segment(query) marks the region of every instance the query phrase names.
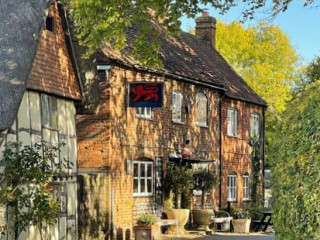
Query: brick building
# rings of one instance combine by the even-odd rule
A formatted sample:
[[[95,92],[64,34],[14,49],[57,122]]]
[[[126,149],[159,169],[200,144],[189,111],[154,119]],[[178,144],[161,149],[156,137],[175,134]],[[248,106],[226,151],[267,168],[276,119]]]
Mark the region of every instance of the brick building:
[[[180,37],[170,38],[161,37],[162,48],[159,53],[164,66],[161,70],[144,68],[130,58],[105,46],[99,50],[97,61],[100,74],[94,77],[96,84],[82,83],[86,86],[96,87],[97,106],[92,113],[86,112],[77,115],[78,153],[78,168],[80,176],[80,223],[83,227],[82,238],[90,237],[101,237],[112,229],[104,223],[109,220],[119,239],[131,239],[134,221],[141,212],[141,208],[148,209],[148,205],[157,204],[159,209],[163,209],[162,176],[168,162],[177,157],[184,161],[206,165],[215,170],[221,179],[219,186],[212,191],[210,201],[215,208],[225,207],[228,200],[242,207],[250,198],[251,149],[249,142],[252,134],[259,134],[264,140],[264,114],[266,104],[227,63],[214,47],[215,19],[205,14],[196,20],[196,36],[182,32]],[[128,95],[129,83],[163,83],[163,106],[158,108],[141,107],[135,108],[128,106]],[[187,159],[179,155],[185,148],[192,149],[192,157]],[[134,39],[134,29],[127,35],[130,40]],[[263,153],[261,162],[263,166]]]

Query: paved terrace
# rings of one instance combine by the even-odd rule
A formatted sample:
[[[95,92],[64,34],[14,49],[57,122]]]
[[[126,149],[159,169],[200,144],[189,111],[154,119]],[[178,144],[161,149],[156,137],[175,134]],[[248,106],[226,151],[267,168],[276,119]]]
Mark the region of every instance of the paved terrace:
[[[197,232],[191,232],[187,234],[179,236],[171,235],[161,235],[161,240],[186,240],[190,239],[199,240],[275,240],[274,234],[270,233],[268,234],[257,233],[257,234],[252,233],[248,234],[244,234],[214,233],[213,235],[207,236],[204,235]]]

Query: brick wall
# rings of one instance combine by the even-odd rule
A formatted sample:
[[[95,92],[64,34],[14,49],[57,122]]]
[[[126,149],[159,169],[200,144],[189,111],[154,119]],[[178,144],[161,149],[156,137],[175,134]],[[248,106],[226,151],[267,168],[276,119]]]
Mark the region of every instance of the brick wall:
[[[251,114],[255,112],[259,114],[260,118],[260,131],[262,128],[263,108],[256,105],[234,100],[232,100],[225,98],[222,104],[222,172],[222,187],[222,206],[226,208],[227,202],[227,178],[228,174],[233,173],[237,173],[237,201],[232,204],[240,206],[245,205],[249,202],[243,202],[243,174],[248,172],[251,177],[251,147],[249,146],[250,136],[250,118]],[[238,115],[238,126],[237,137],[231,137],[227,135],[227,112],[230,107],[237,109]],[[251,178],[249,181],[249,187],[251,184]]]
[[[28,88],[54,94],[56,95],[74,99],[80,99],[80,92],[67,48],[64,31],[62,27],[62,21],[58,11],[58,4],[54,0],[50,7],[48,16],[52,17],[54,26],[53,28],[53,32],[46,30],[45,23],[39,36],[34,36],[39,38],[37,52],[33,64],[28,83]]]
[[[184,135],[191,139],[191,147],[205,159],[219,159],[219,139],[220,135],[219,122],[219,93],[214,91],[169,79],[165,79],[161,76],[146,74],[113,66],[109,73],[108,83],[104,80],[100,85],[101,98],[99,111],[93,115],[78,115],[77,120],[79,164],[79,171],[109,169],[111,185],[115,192],[114,207],[114,224],[120,239],[123,239],[132,233],[133,221],[136,217],[135,205],[143,203],[154,203],[155,197],[133,197],[133,176],[126,173],[126,158],[134,160],[144,156],[155,163],[155,157],[162,157],[165,166],[168,160],[168,155],[175,152],[174,143],[176,143],[181,151],[184,146]],[[152,120],[136,118],[136,109],[126,107],[127,82],[142,81],[140,80],[164,82],[164,107],[152,109]],[[208,127],[200,127],[196,125],[195,110],[195,97],[198,92],[204,93],[208,99],[209,108]],[[178,90],[182,92],[184,98],[183,103],[183,124],[172,123],[172,111],[171,107],[172,101],[172,90]],[[187,114],[185,108],[186,101],[191,104],[191,112]],[[217,201],[217,190],[211,196]]]

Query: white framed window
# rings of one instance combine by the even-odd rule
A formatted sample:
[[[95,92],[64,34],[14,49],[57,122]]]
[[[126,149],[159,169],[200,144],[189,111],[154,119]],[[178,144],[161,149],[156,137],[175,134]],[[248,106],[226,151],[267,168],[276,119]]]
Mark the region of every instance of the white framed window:
[[[134,161],[133,182],[133,196],[152,196],[153,192],[153,162],[141,161]]]
[[[230,136],[236,137],[237,135],[237,127],[238,121],[237,110],[234,108],[228,108],[227,123],[227,135]]]
[[[250,131],[251,137],[255,137],[253,136],[259,137],[260,133],[260,118],[258,114],[257,113],[253,113],[251,114],[250,123]]]
[[[249,200],[249,174],[247,173],[246,172],[243,176],[243,200]]]
[[[236,201],[237,199],[237,175],[235,174],[230,174],[228,175],[227,184],[227,189],[228,195],[227,200],[230,201]]]
[[[172,94],[172,121],[174,122],[181,123],[182,121],[182,102],[183,96],[182,98],[182,93],[177,91],[173,91]]]
[[[196,98],[196,124],[199,126],[207,126],[207,120],[208,104],[207,97],[202,93],[197,93]]]
[[[42,124],[46,127],[48,127],[56,129],[58,128],[58,115],[57,102],[57,98],[55,97],[44,94],[41,94],[41,102],[42,120]]]
[[[151,119],[151,107],[140,107],[136,108],[136,116],[140,118]]]

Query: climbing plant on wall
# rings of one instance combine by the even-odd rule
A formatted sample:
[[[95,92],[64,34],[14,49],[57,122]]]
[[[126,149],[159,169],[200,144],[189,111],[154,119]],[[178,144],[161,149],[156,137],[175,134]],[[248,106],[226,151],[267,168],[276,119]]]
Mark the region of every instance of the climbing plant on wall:
[[[251,180],[251,205],[255,205],[259,204],[259,195],[258,191],[260,184],[260,178],[259,178],[261,167],[260,159],[261,155],[261,150],[260,145],[261,147],[261,142],[259,138],[257,137],[253,137],[250,142],[250,143],[252,150],[251,156],[252,158]]]

